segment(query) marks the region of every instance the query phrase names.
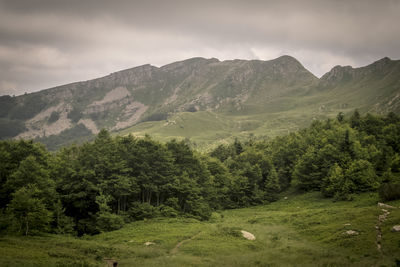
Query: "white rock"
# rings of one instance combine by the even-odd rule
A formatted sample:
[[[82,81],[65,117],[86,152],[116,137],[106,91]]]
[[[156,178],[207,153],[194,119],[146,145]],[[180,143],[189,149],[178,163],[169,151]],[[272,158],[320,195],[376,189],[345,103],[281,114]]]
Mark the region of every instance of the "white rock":
[[[283,198],[286,200],[289,198],[285,197]]]
[[[256,239],[254,235],[252,233],[242,230],[241,231],[241,232],[244,238],[248,239],[249,240],[254,240]]]
[[[400,225],[396,225],[392,227],[392,231],[395,232],[400,232]]]
[[[396,208],[396,207],[382,203],[378,202],[378,206],[384,208],[392,208],[392,209]]]
[[[382,222],[386,220],[386,215],[379,215],[378,219],[379,219],[380,222]]]
[[[149,241],[143,244],[147,245],[145,246],[155,245],[155,243],[153,242],[149,242]]]
[[[343,225],[345,226],[350,226],[351,224],[350,223],[346,223],[346,224]]]
[[[353,230],[349,230],[345,232],[347,235],[357,235],[360,234],[356,231]]]

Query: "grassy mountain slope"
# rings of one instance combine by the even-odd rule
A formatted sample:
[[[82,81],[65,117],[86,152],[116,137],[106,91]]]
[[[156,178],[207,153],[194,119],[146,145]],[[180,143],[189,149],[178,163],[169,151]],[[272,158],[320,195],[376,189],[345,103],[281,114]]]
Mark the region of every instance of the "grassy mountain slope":
[[[262,206],[233,210],[228,210],[214,214],[211,221],[205,222],[184,218],[154,219],[132,223],[119,230],[98,235],[76,238],[58,235],[51,235],[36,237],[20,237],[2,236],[0,240],[0,266],[105,266],[104,258],[115,258],[121,266],[298,266],[395,266],[400,260],[399,247],[400,233],[392,232],[391,227],[400,221],[400,209],[391,209],[388,218],[381,226],[382,233],[381,250],[377,250],[377,232],[375,226],[382,211],[377,205],[377,194],[368,193],[356,196],[354,201],[336,202],[323,198],[317,193],[308,193],[301,195],[289,194],[287,199],[282,198],[277,202]],[[239,230],[245,230],[254,234],[257,240],[252,241],[244,239]],[[387,203],[399,207],[399,200]],[[349,230],[357,231],[356,235],[345,234]],[[147,241],[155,244],[146,246]]]
[[[240,104],[240,108],[235,109],[235,104],[225,108],[217,110],[212,115],[208,112],[197,112],[193,114],[181,113],[161,122],[148,122],[144,124],[139,124],[124,130],[123,134],[132,133],[140,136],[146,133],[153,135],[162,140],[179,137],[190,138],[200,146],[208,148],[211,141],[214,145],[231,140],[235,137],[246,138],[252,135],[265,135],[270,137],[287,133],[309,125],[315,119],[323,119],[336,116],[340,112],[348,113],[358,109],[362,112],[383,113],[393,112],[400,113],[400,61],[395,61],[385,58],[365,67],[355,69],[348,67],[337,66],[316,82],[309,80],[309,85],[286,91],[279,91],[280,93],[271,97],[262,93],[270,93],[270,90],[259,90],[253,99]]]
[[[37,138],[54,148],[68,142],[84,140],[95,134],[102,128],[106,128],[116,133],[142,135],[148,133],[160,139],[181,138],[189,138],[203,147],[237,137],[242,138],[251,135],[262,135],[273,136],[295,130],[308,125],[312,120],[334,116],[339,112],[349,112],[357,108],[364,112],[384,113],[392,111],[400,114],[400,61],[395,61],[385,58],[363,68],[336,67],[319,79],[307,70],[295,59],[289,56],[283,56],[270,61],[250,60],[233,60],[221,61],[214,59],[194,58],[169,64],[159,68],[150,65],[146,65],[113,73],[102,78],[60,86],[35,93],[14,97],[4,96],[0,97],[0,138]]]

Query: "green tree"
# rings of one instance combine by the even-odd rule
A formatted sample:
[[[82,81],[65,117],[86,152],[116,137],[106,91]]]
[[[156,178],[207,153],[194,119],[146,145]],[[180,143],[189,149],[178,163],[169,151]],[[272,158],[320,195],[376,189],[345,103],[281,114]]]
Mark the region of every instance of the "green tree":
[[[360,126],[361,117],[359,111],[356,109],[350,118],[350,124],[351,128],[359,128]]]
[[[376,190],[379,185],[375,171],[372,164],[368,161],[361,159],[360,160],[356,160],[351,163],[348,168],[345,172],[346,177],[354,184],[353,192],[362,192],[372,190]]]
[[[22,187],[12,194],[12,199],[10,203],[7,207],[8,212],[10,213],[15,220],[18,226],[18,232],[22,231],[26,235],[40,231],[47,231],[50,222],[52,218],[51,212],[47,210],[45,205],[42,200],[36,196],[41,193],[36,187],[32,186]]]
[[[320,162],[318,162],[317,151],[315,147],[309,147],[306,152],[298,161],[294,169],[293,175],[296,185],[299,189],[308,191],[309,190],[320,190],[323,174],[323,173],[319,166]]]
[[[14,192],[20,188],[29,185],[33,185],[41,189],[38,193],[41,199],[45,202],[47,206],[51,206],[54,202],[56,194],[55,193],[55,185],[54,181],[50,177],[49,170],[45,168],[41,165],[33,155],[31,155],[26,158],[20,162],[19,166],[10,176],[5,185],[8,192]]]

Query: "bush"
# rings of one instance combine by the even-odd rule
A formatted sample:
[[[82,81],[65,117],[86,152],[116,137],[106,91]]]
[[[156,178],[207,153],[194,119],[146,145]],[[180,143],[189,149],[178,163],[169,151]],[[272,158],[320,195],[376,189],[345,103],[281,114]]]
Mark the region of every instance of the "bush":
[[[198,218],[202,220],[208,220],[211,216],[212,211],[210,207],[207,202],[201,199],[195,199],[191,200],[187,200],[186,203],[186,212],[192,215],[196,218]]]
[[[75,123],[79,121],[82,117],[83,116],[82,112],[79,108],[75,108],[69,112],[67,116],[71,121]]]
[[[155,113],[150,115],[149,115],[141,120],[143,121],[141,122],[156,121],[162,121],[167,119],[168,118],[168,114],[166,113]]]
[[[176,210],[179,210],[178,198],[174,197],[170,198],[168,198],[165,202],[164,204],[167,206],[168,206]]]
[[[128,211],[128,214],[131,219],[136,220],[140,220],[157,217],[158,213],[157,208],[147,203],[134,202]]]
[[[22,121],[18,120],[11,120],[7,118],[0,118],[0,139],[11,138],[26,130],[25,124]]]
[[[400,183],[385,183],[381,185],[379,189],[379,195],[381,200],[384,201],[388,201],[400,199]]]
[[[50,116],[48,120],[48,124],[51,124],[55,122],[59,119],[60,115],[58,112],[54,111],[53,111]]]
[[[104,231],[110,231],[117,230],[123,227],[124,223],[123,217],[120,216],[116,214],[113,214],[109,212],[100,212],[97,218],[97,225],[99,229],[99,231],[103,232]]]
[[[169,206],[162,205],[160,208],[160,212],[162,216],[167,217],[173,217],[173,218],[178,216],[178,211],[173,208]]]

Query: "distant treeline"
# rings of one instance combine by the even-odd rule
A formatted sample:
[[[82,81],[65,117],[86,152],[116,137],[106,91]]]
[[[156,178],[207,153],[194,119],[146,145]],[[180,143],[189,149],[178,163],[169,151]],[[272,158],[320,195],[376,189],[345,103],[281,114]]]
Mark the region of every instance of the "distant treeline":
[[[66,147],[53,154],[49,153],[42,144],[21,140],[0,141],[0,230],[24,234],[34,234],[40,232],[51,232],[84,235],[117,229],[129,222],[159,216],[173,217],[178,216],[188,216],[203,220],[209,219],[213,211],[262,204],[277,200],[279,193],[292,187],[300,191],[319,190],[324,196],[339,200],[351,200],[353,195],[362,192],[378,190],[384,200],[400,198],[400,118],[393,113],[380,117],[368,114],[362,118],[356,110],[351,117],[345,118],[341,112],[336,119],[313,122],[309,128],[271,140],[242,142],[236,141],[228,145],[221,145],[208,154],[200,154],[192,150],[186,142],[174,140],[166,143],[160,143],[148,137],[136,138],[131,136],[113,137],[105,130],[101,131],[93,142]]]

